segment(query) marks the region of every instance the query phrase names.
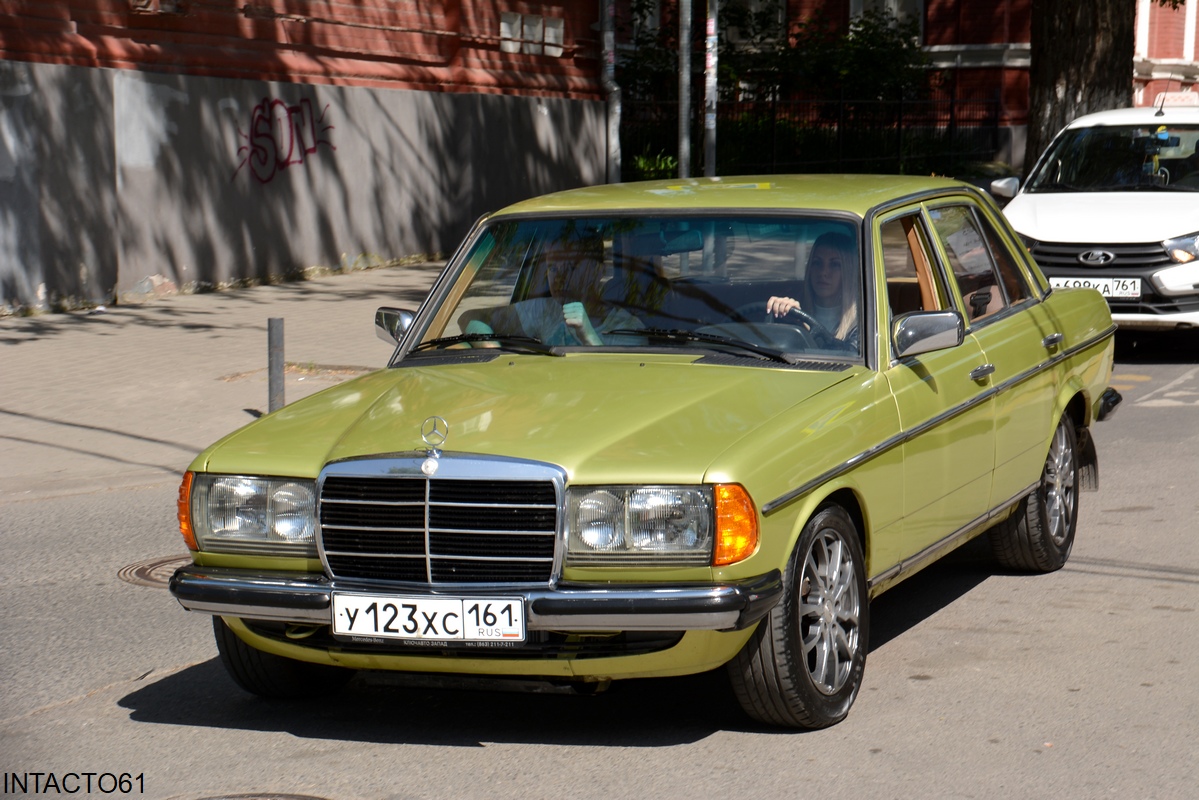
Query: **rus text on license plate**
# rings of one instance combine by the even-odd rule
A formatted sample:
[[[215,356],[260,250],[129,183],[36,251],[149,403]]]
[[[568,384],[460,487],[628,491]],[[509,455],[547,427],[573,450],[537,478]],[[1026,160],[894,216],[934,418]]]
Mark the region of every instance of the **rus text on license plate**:
[[[1139,298],[1141,294],[1140,278],[1130,277],[1107,277],[1101,278],[1079,277],[1050,277],[1050,286],[1065,288],[1092,288],[1098,290],[1104,297],[1115,298]]]
[[[333,593],[333,634],[343,636],[377,637],[421,641],[519,642],[525,639],[524,603],[520,598],[470,597],[416,597]]]

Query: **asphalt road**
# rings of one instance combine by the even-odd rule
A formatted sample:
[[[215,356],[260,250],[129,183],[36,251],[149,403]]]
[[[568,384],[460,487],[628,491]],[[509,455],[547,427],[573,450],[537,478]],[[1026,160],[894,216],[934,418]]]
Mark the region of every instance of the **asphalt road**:
[[[594,697],[404,687],[375,676],[359,677],[341,696],[315,703],[269,703],[243,694],[227,679],[217,659],[207,617],[182,612],[161,583],[183,548],[174,529],[175,482],[165,478],[139,486],[58,496],[0,497],[0,764],[7,794],[31,794],[53,774],[62,792],[84,797],[88,772],[95,794],[194,799],[223,797],[360,799],[461,798],[952,797],[1191,798],[1199,781],[1199,337],[1120,334],[1115,379],[1126,400],[1114,418],[1094,429],[1100,456],[1100,492],[1083,495],[1077,544],[1065,569],[1043,577],[1008,574],[993,568],[985,548],[972,544],[876,600],[864,688],[847,721],[825,732],[795,733],[757,728],[741,715],[720,672],[683,679],[627,682]]]

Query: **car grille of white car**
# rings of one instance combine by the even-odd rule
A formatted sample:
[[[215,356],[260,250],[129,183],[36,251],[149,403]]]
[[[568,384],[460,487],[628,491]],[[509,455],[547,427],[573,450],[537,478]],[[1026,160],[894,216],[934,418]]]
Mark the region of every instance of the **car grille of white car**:
[[[1100,270],[1109,273],[1114,270],[1137,270],[1164,266],[1172,263],[1160,242],[1137,244],[1089,244],[1037,242],[1031,250],[1033,257],[1042,268],[1080,268]],[[1080,261],[1080,257],[1089,252],[1103,252],[1111,254],[1114,258],[1101,264],[1093,264]]]
[[[328,476],[322,483],[320,502],[320,530],[322,554],[333,578],[425,584],[548,584],[553,572],[558,510],[553,481],[519,480],[447,480],[383,476]]]

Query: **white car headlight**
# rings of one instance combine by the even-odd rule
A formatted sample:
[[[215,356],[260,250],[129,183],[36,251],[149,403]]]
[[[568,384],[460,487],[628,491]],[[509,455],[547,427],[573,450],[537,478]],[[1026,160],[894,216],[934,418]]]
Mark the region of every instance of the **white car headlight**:
[[[316,502],[315,483],[307,480],[196,474],[191,495],[191,518],[197,543],[202,550],[218,552],[315,557]]]
[[[579,565],[708,565],[712,561],[714,542],[714,509],[712,487],[666,486],[605,486],[573,488],[567,494],[568,532],[567,563]]]
[[[1158,293],[1168,297],[1194,294],[1199,291],[1199,232],[1187,236],[1166,240],[1163,245],[1173,261],[1179,264],[1157,271],[1151,276],[1151,280]]]
[[[1168,255],[1176,262],[1182,264],[1192,263],[1199,259],[1199,232],[1167,240],[1162,243]]]

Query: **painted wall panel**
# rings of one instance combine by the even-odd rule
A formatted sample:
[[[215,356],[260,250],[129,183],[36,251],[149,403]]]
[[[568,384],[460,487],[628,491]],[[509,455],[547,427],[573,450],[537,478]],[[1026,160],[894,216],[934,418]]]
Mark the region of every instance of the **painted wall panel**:
[[[604,181],[606,151],[604,105],[594,101],[267,82],[0,61],[4,109],[0,131],[0,307],[41,306],[78,299],[100,302],[161,287],[216,284],[247,278],[265,279],[308,268],[450,251],[479,215],[534,194]]]

